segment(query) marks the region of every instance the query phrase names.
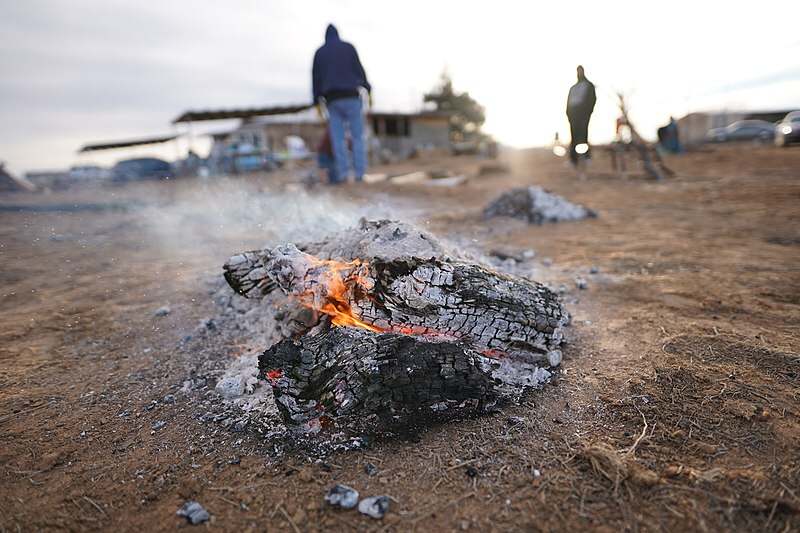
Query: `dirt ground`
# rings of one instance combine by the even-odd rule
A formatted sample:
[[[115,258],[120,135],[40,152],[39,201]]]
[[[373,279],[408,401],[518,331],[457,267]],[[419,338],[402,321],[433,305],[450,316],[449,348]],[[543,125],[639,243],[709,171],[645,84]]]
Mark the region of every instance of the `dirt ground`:
[[[567,287],[564,297],[573,316],[561,371],[551,384],[498,413],[441,424],[403,439],[386,439],[320,458],[297,452],[276,455],[251,428],[210,423],[200,402],[216,402],[213,372],[203,376],[203,367],[222,364],[241,351],[241,339],[231,332],[196,333],[198,322],[214,313],[207,283],[230,254],[264,244],[263,231],[281,232],[269,211],[230,223],[207,224],[209,209],[227,208],[207,201],[247,204],[270,195],[270,175],[237,180],[237,196],[223,196],[222,186],[183,181],[38,195],[16,194],[0,197],[0,531],[67,530],[172,530],[191,526],[174,513],[188,498],[200,501],[213,516],[203,527],[233,531],[462,530],[798,531],[800,522],[800,150],[745,146],[695,153],[666,160],[678,176],[662,183],[612,174],[607,158],[598,150],[586,180],[579,180],[561,160],[540,149],[508,154],[509,172],[470,157],[412,161],[392,170],[428,168],[469,174],[473,178],[460,187],[376,185],[310,191],[292,216],[303,217],[312,209],[337,211],[339,203],[368,211],[378,204],[410,214],[434,233],[482,248],[533,249],[544,282]],[[541,226],[480,218],[481,206],[504,189],[535,183],[598,211],[597,219]],[[393,500],[390,512],[380,521],[324,505],[325,491],[338,481],[369,495],[388,494]],[[190,377],[200,384],[188,392],[182,384]],[[576,276],[587,279],[588,289],[576,289]],[[166,304],[170,314],[158,318],[153,312]],[[379,468],[372,477],[364,471],[367,462]]]

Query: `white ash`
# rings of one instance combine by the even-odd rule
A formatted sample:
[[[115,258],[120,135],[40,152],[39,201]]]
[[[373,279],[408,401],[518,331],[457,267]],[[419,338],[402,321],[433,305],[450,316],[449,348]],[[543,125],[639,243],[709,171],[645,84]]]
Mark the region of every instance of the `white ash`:
[[[386,220],[370,221],[361,218],[357,227],[344,230],[330,236],[321,244],[308,246],[306,251],[323,259],[334,259],[346,261],[360,259],[389,261],[409,257],[446,259],[455,255],[453,250],[449,249],[438,239],[431,234],[411,224],[403,222]]]
[[[525,390],[532,389],[538,389],[548,382],[552,375],[550,371],[535,364],[523,361],[517,358],[505,358],[497,359],[481,358],[484,367],[502,385],[497,388],[512,401],[518,401]],[[560,355],[557,362],[560,363]]]
[[[228,403],[236,406],[247,413],[260,414],[271,416],[278,414],[274,401],[271,387],[257,378],[258,370],[258,352],[239,356],[227,367],[224,374],[218,381],[215,389],[224,399]]]
[[[488,204],[484,211],[484,218],[503,216],[522,219],[531,224],[539,224],[578,220],[586,218],[596,217],[596,213],[590,209],[580,205],[572,203],[562,197],[537,186],[531,186],[523,188],[516,188],[506,192]]]

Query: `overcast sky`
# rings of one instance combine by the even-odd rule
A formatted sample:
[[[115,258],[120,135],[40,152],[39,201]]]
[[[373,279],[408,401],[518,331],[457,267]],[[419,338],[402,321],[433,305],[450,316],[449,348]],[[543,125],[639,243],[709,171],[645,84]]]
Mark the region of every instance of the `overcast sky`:
[[[556,130],[566,137],[565,96],[580,62],[598,89],[598,106],[590,129],[593,141],[607,140],[613,131],[615,91],[629,93],[633,117],[641,131],[650,132],[671,114],[680,115],[692,110],[800,108],[800,1],[753,2],[594,2],[444,1],[405,1],[197,0],[0,0],[0,157],[15,171],[65,167],[78,162],[109,163],[122,154],[80,159],[75,152],[83,143],[171,133],[171,120],[186,109],[283,104],[310,101],[310,63],[315,49],[322,43],[326,24],[334,21],[342,37],[356,45],[373,86],[376,109],[412,111],[420,106],[422,93],[434,85],[443,69],[450,71],[457,89],[469,90],[487,109],[486,129],[501,141],[518,147],[549,143]],[[227,124],[196,126],[195,133],[224,128]],[[147,148],[143,151],[174,158],[174,146],[165,152]]]

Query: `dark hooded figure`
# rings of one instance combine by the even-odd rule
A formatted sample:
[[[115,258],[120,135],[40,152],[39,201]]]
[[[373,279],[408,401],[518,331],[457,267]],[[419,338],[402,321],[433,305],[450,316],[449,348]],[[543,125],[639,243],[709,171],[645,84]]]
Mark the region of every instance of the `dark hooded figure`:
[[[595,86],[585,76],[583,66],[577,66],[577,82],[570,88],[569,92],[566,112],[569,120],[571,133],[570,154],[570,159],[573,165],[577,165],[579,157],[578,145],[585,145],[585,151],[581,149],[581,154],[588,157],[589,153],[588,136],[588,126],[596,101]]]
[[[324,104],[328,110],[329,131],[337,179],[345,182],[348,175],[348,154],[346,136],[348,130],[352,142],[355,179],[361,181],[366,170],[366,150],[364,136],[364,123],[360,93],[361,87],[369,93],[371,88],[354,46],[340,39],[336,28],[332,24],[327,27],[325,38],[325,44],[316,51],[313,62],[312,79],[314,103],[318,105]]]

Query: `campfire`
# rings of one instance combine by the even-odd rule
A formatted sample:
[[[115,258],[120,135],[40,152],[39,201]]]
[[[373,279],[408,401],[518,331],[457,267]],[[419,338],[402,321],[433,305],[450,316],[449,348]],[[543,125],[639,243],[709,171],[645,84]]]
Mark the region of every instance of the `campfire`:
[[[470,400],[482,406],[517,395],[527,386],[536,385],[550,374],[544,369],[560,364],[563,328],[570,319],[555,294],[539,283],[495,272],[475,263],[453,259],[433,237],[400,222],[362,222],[361,226],[320,243],[297,246],[289,244],[233,256],[224,266],[226,279],[237,292],[249,298],[272,298],[277,294],[309,312],[303,324],[292,328],[294,335],[268,348],[259,359],[260,375],[271,383],[278,407],[288,424],[313,424],[321,420],[368,414],[387,417],[399,414],[456,407]]]

